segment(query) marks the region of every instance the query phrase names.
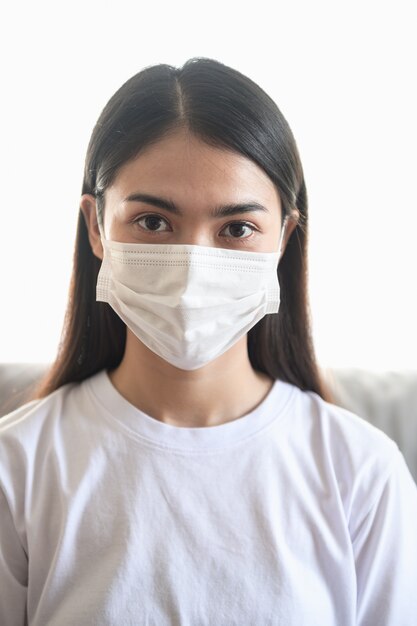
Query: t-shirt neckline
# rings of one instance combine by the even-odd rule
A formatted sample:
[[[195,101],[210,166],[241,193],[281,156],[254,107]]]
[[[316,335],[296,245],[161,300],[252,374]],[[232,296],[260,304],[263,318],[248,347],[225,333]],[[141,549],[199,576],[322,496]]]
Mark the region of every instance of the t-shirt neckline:
[[[166,448],[172,448],[191,451],[196,450],[223,448],[253,436],[284,415],[287,411],[291,399],[296,388],[292,385],[280,380],[276,380],[268,393],[260,403],[252,410],[246,414],[229,422],[213,426],[203,427],[184,427],[167,424],[145,413],[130,403],[113,385],[106,370],[103,370],[86,381],[89,390],[95,400],[110,418],[133,437],[146,440],[148,444]]]

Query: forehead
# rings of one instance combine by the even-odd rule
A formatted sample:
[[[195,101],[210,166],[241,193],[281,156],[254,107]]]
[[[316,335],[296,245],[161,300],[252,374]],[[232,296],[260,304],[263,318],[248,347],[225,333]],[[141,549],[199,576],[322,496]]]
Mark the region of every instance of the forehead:
[[[243,198],[273,203],[279,207],[279,195],[273,182],[257,164],[240,154],[223,148],[210,146],[189,132],[181,129],[149,146],[135,158],[121,167],[108,191],[111,196],[126,196],[135,191],[157,192],[176,196],[178,201],[191,193],[195,196],[204,196],[206,202],[215,202]]]

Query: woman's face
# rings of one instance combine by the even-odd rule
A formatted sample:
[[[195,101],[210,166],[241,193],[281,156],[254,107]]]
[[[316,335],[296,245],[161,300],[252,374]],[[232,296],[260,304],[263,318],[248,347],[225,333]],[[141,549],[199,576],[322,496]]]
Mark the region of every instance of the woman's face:
[[[281,202],[276,188],[264,171],[250,160],[236,153],[219,148],[209,146],[185,130],[180,130],[144,150],[138,157],[122,166],[113,183],[105,192],[104,227],[106,239],[130,243],[189,244],[261,252],[277,252],[281,228]],[[95,211],[92,205],[92,196],[84,195],[80,201],[90,232],[90,238],[95,254],[102,258],[101,244],[95,221]]]

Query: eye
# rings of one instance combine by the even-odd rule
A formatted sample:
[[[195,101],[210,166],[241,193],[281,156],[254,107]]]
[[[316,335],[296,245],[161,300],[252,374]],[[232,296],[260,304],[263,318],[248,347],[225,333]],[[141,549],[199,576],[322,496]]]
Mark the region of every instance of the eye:
[[[164,218],[159,215],[155,214],[149,214],[140,217],[133,222],[138,225],[142,228],[147,231],[156,232],[165,232],[170,230],[170,227],[168,223]]]
[[[242,239],[247,237],[251,235],[257,229],[253,226],[246,222],[235,222],[227,225],[222,231],[225,235],[227,237],[238,239]]]

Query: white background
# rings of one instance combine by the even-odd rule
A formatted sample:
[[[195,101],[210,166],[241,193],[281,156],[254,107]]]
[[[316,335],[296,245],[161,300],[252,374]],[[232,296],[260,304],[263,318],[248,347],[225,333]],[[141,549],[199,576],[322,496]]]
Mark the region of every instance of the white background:
[[[0,14],[1,90],[1,205],[0,248],[1,288],[0,361],[50,361],[55,357],[67,295],[85,152],[92,128],[105,103],[123,82],[147,65],[161,62],[179,66],[194,55],[212,57],[237,69],[256,81],[277,103],[294,132],[304,167],[310,206],[310,288],[314,338],[320,363],[326,366],[354,366],[381,369],[416,368],[417,305],[416,186],[417,107],[416,84],[417,37],[412,2],[323,1],[259,2],[139,2],[86,0],[82,3],[14,2]]]

